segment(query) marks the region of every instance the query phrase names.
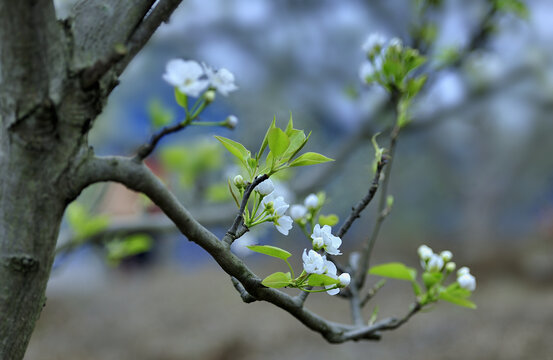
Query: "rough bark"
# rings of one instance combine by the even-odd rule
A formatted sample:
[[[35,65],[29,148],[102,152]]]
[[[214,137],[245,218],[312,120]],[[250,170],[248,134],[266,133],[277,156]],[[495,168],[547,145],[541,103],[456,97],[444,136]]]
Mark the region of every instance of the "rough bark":
[[[77,5],[75,15],[64,23],[56,19],[52,0],[0,0],[0,344],[0,359],[22,360],[36,322],[45,303],[45,290],[54,256],[54,251],[65,206],[82,190],[70,177],[83,157],[88,153],[87,134],[125,66],[152,34],[162,21],[166,20],[180,1],[162,0],[153,8],[154,0],[115,1],[87,0]]]

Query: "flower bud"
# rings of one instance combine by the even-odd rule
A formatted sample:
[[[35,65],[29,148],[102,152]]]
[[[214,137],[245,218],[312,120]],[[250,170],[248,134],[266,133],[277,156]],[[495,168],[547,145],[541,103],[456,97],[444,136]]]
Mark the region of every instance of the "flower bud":
[[[470,273],[470,269],[467,267],[464,267],[460,268],[457,272],[457,276],[459,277],[463,275],[468,274]]]
[[[445,250],[440,253],[441,258],[445,261],[443,262],[447,262],[451,260],[453,255],[451,251]]]
[[[389,43],[390,48],[392,48],[399,52],[403,50],[403,44],[400,38],[395,37],[391,39]]]
[[[317,208],[319,200],[318,199],[317,195],[313,194],[311,194],[307,196],[304,202],[304,205],[309,209],[313,209]]]
[[[466,273],[458,277],[457,281],[459,284],[461,288],[471,291],[471,292],[475,290],[476,286],[476,284],[475,277],[468,273]]]
[[[290,215],[292,219],[297,221],[297,220],[301,219],[306,215],[307,211],[306,207],[302,205],[292,205],[290,208]]]
[[[338,278],[341,287],[345,287],[349,285],[351,281],[351,277],[349,273],[342,273]]]
[[[236,175],[233,180],[234,185],[238,188],[243,188],[245,186],[245,182],[242,176],[240,175]]]
[[[214,101],[216,96],[216,94],[214,90],[209,90],[204,93],[204,98],[207,103],[210,103]]]
[[[441,271],[444,265],[444,263],[443,259],[439,256],[435,254],[432,254],[428,261],[426,270],[432,272],[437,272]]]
[[[266,180],[262,182],[258,185],[257,186],[255,190],[260,194],[265,196],[273,192],[274,190],[274,186],[271,180],[269,179]]]
[[[453,262],[448,262],[445,266],[446,271],[449,273],[453,272],[455,270],[456,266],[457,265]]]
[[[428,260],[433,254],[433,252],[431,248],[426,245],[421,245],[418,249],[418,253],[420,258],[423,260]]]
[[[238,125],[239,121],[237,117],[233,115],[229,115],[225,120],[225,124],[228,128],[233,129]]]

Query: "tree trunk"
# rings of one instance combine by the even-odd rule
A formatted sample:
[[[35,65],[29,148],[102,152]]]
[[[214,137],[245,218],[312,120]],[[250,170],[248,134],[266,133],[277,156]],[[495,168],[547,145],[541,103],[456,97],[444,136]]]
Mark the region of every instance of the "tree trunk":
[[[22,360],[35,324],[45,303],[45,290],[54,256],[54,250],[62,217],[66,204],[76,195],[67,182],[66,174],[73,160],[84,145],[85,139],[82,129],[75,125],[83,119],[72,115],[76,114],[74,104],[79,104],[75,97],[77,92],[69,90],[73,83],[68,75],[68,54],[63,27],[56,19],[52,2],[48,0],[0,0],[0,355],[0,359]]]

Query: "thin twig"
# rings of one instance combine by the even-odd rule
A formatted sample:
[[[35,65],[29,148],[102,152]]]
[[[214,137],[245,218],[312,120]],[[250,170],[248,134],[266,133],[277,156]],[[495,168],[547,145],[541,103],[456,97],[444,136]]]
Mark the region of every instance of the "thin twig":
[[[247,291],[244,287],[235,277],[231,276],[231,281],[236,290],[238,291],[244,303],[251,303],[256,301],[258,300],[249,293]]]
[[[179,131],[185,128],[189,123],[188,121],[183,121],[179,123],[172,126],[162,128],[160,131],[152,135],[148,143],[143,145],[138,149],[135,159],[141,161],[151,154],[160,140],[165,136]]]
[[[404,317],[400,319],[392,318],[384,319],[372,325],[367,326],[355,329],[344,334],[344,338],[355,340],[358,339],[364,339],[368,336],[372,336],[379,335],[379,331],[386,331],[393,330],[398,328],[404,324],[414,315],[422,309],[422,306],[417,302],[412,305],[411,309]]]
[[[385,284],[387,280],[383,279],[379,281],[373,286],[373,287],[369,289],[367,293],[361,302],[361,307],[364,307],[377,293]]]
[[[388,191],[387,191],[397,142],[397,138],[399,134],[399,127],[395,126],[391,134],[388,163],[385,170],[384,179],[381,186],[381,190],[378,208],[378,216],[371,235],[368,239],[363,252],[361,256],[360,263],[356,278],[357,282],[357,287],[361,289],[365,281],[367,271],[369,266],[369,262],[373,247],[379,234],[381,226],[383,222],[389,213],[389,209],[387,209],[387,199]]]
[[[352,210],[349,216],[338,231],[337,236],[341,238],[345,235],[355,220],[360,217],[360,213],[365,209],[374,197],[378,188],[382,170],[387,162],[387,158],[383,156],[382,160],[378,162],[376,172],[368,192],[358,203]]]
[[[252,192],[255,188],[258,185],[269,178],[269,177],[266,173],[255,178],[253,182],[248,185],[245,190],[242,200],[240,208],[231,227],[227,232],[223,240],[230,245],[237,237],[237,233],[239,226],[243,224],[243,215],[249,199]]]
[[[167,22],[170,16],[182,1],[183,0],[160,0],[154,3],[154,7],[150,9],[140,24],[139,24],[134,32],[125,45],[126,45],[126,54],[115,66],[116,73],[121,74],[128,64],[143,47],[161,24],[162,22]]]

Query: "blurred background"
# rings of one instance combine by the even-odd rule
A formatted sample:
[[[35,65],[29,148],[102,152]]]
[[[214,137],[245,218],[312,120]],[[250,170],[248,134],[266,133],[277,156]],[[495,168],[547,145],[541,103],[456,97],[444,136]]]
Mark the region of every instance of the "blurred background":
[[[452,250],[456,264],[470,266],[478,285],[473,297],[479,309],[469,310],[443,302],[378,341],[330,345],[287,314],[267,303],[243,304],[226,274],[197,246],[178,233],[149,201],[115,184],[100,184],[84,191],[73,214],[97,225],[91,240],[81,246],[73,246],[89,235],[77,233],[68,218],[60,233],[60,250],[47,291],[47,301],[25,359],[364,359],[553,359],[553,99],[553,1],[527,0],[528,13],[513,8],[489,14],[489,0],[444,0],[442,6],[428,10],[421,21],[416,1],[246,0],[185,0],[129,66],[89,138],[98,155],[130,155],[153,134],[152,117],[161,116],[177,119],[183,115],[173,99],[173,89],[161,78],[168,60],[175,58],[191,59],[233,71],[239,91],[218,98],[203,114],[206,121],[222,121],[232,113],[241,120],[237,129],[193,127],[163,140],[149,164],[200,221],[221,237],[230,226],[236,207],[230,202],[226,182],[239,171],[212,135],[223,135],[256,150],[274,115],[282,128],[292,112],[295,127],[313,132],[307,149],[337,159],[336,164],[308,167],[281,177],[280,189],[290,203],[301,203],[308,193],[326,191],[327,202],[322,213],[337,213],[342,220],[370,185],[373,150],[369,140],[375,132],[385,130],[391,122],[384,91],[362,84],[357,71],[365,56],[360,47],[369,33],[378,32],[421,47],[429,58],[426,69],[434,73],[413,107],[413,122],[400,136],[389,187],[395,199],[393,210],[386,220],[372,256],[372,264],[398,260],[417,268],[416,247],[425,243],[437,251]],[[390,281],[366,307],[367,319],[377,304],[383,317],[404,315],[414,298],[408,285]],[[267,225],[248,234],[247,243],[272,244],[293,252],[292,265],[301,268],[300,252],[309,244],[296,226],[286,238]],[[306,306],[335,321],[349,321],[347,303],[323,293],[309,296]],[[357,249],[373,228],[376,204],[372,204],[344,238],[344,258]],[[107,242],[131,235],[143,237],[150,251],[122,260]],[[236,246],[234,250],[261,276],[281,270],[280,264]],[[69,15],[72,1],[57,0],[59,18]],[[415,35],[428,22],[431,46]]]

